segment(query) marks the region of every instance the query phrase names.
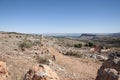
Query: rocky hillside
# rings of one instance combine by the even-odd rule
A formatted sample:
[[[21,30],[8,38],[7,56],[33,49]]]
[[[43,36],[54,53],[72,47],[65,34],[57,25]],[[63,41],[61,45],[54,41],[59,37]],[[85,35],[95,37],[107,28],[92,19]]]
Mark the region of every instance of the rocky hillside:
[[[80,43],[79,40],[71,39],[64,39],[50,37],[46,37],[41,35],[21,34],[17,33],[11,33],[1,32],[0,35],[0,61],[2,61],[4,65],[1,65],[0,70],[0,75],[3,75],[4,79],[2,80],[39,80],[37,79],[44,80],[53,80],[51,79],[58,80],[95,80],[96,76],[97,76],[97,72],[100,67],[102,62],[100,60],[104,61],[105,60],[104,55],[102,55],[99,53],[95,53],[91,52],[89,47],[77,48],[72,47],[74,46],[69,46],[66,44],[75,44]],[[68,53],[68,55],[62,54],[64,53]],[[69,54],[70,51],[70,56]]]

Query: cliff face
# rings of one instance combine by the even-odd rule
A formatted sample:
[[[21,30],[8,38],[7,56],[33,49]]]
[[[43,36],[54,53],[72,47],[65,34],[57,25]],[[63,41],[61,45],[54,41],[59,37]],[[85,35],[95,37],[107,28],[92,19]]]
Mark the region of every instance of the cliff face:
[[[80,39],[85,40],[92,39],[96,38],[96,35],[92,34],[82,34],[80,37]]]
[[[105,61],[101,67],[98,71],[98,76],[97,74],[96,80],[120,80],[120,53],[116,52],[117,53],[112,53],[109,55],[109,59]]]

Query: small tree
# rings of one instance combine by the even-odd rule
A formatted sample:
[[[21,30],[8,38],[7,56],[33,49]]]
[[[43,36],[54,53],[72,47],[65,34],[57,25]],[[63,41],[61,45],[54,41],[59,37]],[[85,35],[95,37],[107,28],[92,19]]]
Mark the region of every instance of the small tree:
[[[82,46],[82,44],[80,43],[78,44],[74,44],[74,47],[77,48],[81,48]]]
[[[92,47],[94,45],[92,44],[94,43],[90,42],[88,43],[89,47]]]
[[[87,43],[83,46],[88,47],[89,45]]]

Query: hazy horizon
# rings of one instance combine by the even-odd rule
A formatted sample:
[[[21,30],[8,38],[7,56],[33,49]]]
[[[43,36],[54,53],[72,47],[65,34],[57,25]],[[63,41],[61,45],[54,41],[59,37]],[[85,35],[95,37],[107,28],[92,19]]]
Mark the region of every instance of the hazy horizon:
[[[85,32],[79,33],[66,33],[68,32],[64,33],[53,33],[55,32],[47,33],[30,33],[20,32],[16,32],[15,33],[17,33],[30,34],[46,34],[44,35],[49,34],[47,35],[51,34],[49,35],[54,34],[58,35],[61,34],[104,34],[102,35],[107,34],[111,34],[120,33],[120,32],[115,32],[103,33],[89,33]],[[15,31],[0,31],[1,32],[11,32],[12,33],[13,32],[14,34],[14,32]]]
[[[25,33],[119,33],[120,31],[120,0],[77,0],[0,0],[0,31],[14,32]]]

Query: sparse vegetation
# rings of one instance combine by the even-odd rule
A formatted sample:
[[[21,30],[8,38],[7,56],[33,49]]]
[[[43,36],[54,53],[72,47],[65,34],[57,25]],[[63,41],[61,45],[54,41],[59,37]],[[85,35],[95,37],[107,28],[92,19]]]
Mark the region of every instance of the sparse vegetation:
[[[39,41],[35,41],[32,43],[34,47],[35,46],[37,45],[40,46],[41,44],[41,42]]]
[[[84,46],[87,47],[93,47],[95,45],[91,42],[86,43]]]
[[[46,55],[44,56],[38,56],[37,59],[38,63],[45,64],[49,64],[49,62],[50,56]]]
[[[89,47],[93,47],[91,46],[95,45],[91,42],[88,43]]]
[[[73,47],[73,44],[67,44],[64,46],[69,47]]]
[[[11,38],[11,35],[9,35],[9,38]]]
[[[78,58],[82,57],[82,54],[80,52],[72,51],[67,51],[65,55],[78,57]]]
[[[28,48],[32,47],[32,42],[29,40],[25,40],[27,41],[23,41],[23,42],[19,44],[19,46],[22,50],[24,48]]]
[[[30,47],[35,46],[39,45],[40,47],[41,43],[40,41],[35,41],[27,40],[26,38],[19,44],[19,48],[22,50],[26,48],[32,48]]]
[[[87,43],[83,46],[88,47],[89,45]]]
[[[77,48],[81,48],[82,46],[82,44],[80,43],[76,44],[74,44],[74,47]]]
[[[8,32],[8,34],[19,34],[16,32]]]
[[[117,42],[115,43],[114,41],[113,44],[111,38],[106,39],[105,42],[103,39],[95,40],[97,41],[91,40],[81,40],[74,38],[62,38],[44,37],[42,37],[46,39],[40,39],[40,36],[24,34],[23,35],[19,34],[8,34],[4,33],[6,34],[1,34],[0,39],[1,39],[0,46],[0,51],[1,57],[0,55],[0,60],[6,62],[10,73],[11,73],[8,78],[10,79],[8,80],[21,80],[23,77],[23,72],[24,74],[27,70],[25,69],[28,69],[34,65],[41,64],[49,65],[50,67],[51,68],[57,72],[61,76],[61,80],[64,80],[64,77],[69,76],[73,77],[72,74],[77,73],[79,73],[72,79],[75,80],[82,80],[81,76],[79,75],[85,76],[84,79],[88,80],[95,77],[96,76],[92,76],[86,77],[87,74],[91,74],[96,75],[96,73],[101,64],[102,63],[97,60],[106,58],[110,51],[111,52],[116,51],[120,51],[120,49],[119,48],[111,47],[117,45],[119,46],[119,41],[114,40],[112,40]],[[87,66],[88,68],[89,71],[85,71],[86,69]],[[102,49],[99,47],[103,46],[103,48]],[[14,76],[15,73],[18,76]],[[85,73],[83,74],[78,74],[80,73]],[[40,45],[44,44],[43,45],[43,46]],[[108,48],[109,46],[110,48],[110,49]],[[89,64],[90,67],[88,67]],[[57,45],[62,45],[60,46]],[[73,73],[71,74],[68,73]],[[94,51],[94,55],[93,53]],[[84,68],[85,66],[85,70]]]
[[[14,34],[23,35],[23,33],[13,32],[6,32],[9,34]]]

